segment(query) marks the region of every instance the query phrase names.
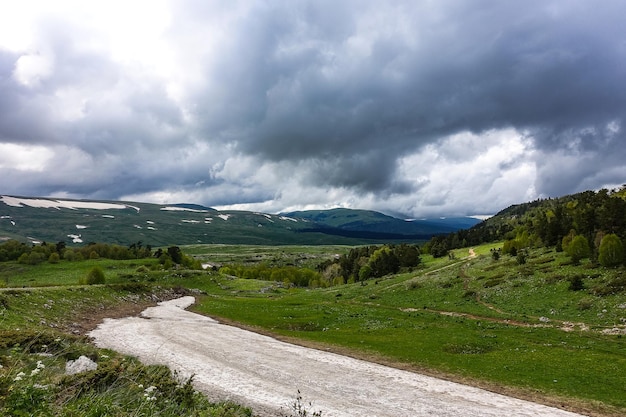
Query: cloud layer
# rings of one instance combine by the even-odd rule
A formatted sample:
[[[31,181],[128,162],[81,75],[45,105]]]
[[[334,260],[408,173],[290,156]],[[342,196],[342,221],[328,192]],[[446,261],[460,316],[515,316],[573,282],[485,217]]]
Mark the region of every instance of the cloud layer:
[[[42,2],[0,3],[0,192],[6,194],[199,203],[214,206],[274,212],[295,209],[337,207],[368,208],[410,217],[488,214],[518,202],[626,183],[624,119],[626,112],[626,36],[621,27],[626,8],[622,1],[533,1],[522,4],[496,1],[333,1],[206,2],[165,0],[140,2]]]

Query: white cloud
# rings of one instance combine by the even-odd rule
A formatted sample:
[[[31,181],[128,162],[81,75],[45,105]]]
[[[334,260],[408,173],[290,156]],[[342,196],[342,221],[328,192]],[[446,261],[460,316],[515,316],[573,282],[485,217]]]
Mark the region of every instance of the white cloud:
[[[33,54],[31,55],[22,55],[17,61],[13,75],[18,82],[23,85],[28,87],[37,86],[40,82],[44,80],[52,73],[54,64],[52,58],[40,55],[41,54]]]
[[[623,4],[580,2],[576,8],[561,8],[557,1],[533,1],[529,4],[392,1],[293,2],[289,1],[254,2],[120,1],[44,1],[0,2],[0,173],[9,191],[19,194],[132,199],[167,203],[184,202],[271,212],[309,208],[353,207],[380,210],[416,217],[458,214],[488,214],[520,201],[626,182],[623,121],[626,115],[626,93],[614,86],[625,84],[621,17],[626,10]]]
[[[20,171],[26,171],[45,172],[47,163],[53,158],[54,152],[49,148],[42,146],[21,145],[8,143],[0,143],[0,170],[13,169]]]

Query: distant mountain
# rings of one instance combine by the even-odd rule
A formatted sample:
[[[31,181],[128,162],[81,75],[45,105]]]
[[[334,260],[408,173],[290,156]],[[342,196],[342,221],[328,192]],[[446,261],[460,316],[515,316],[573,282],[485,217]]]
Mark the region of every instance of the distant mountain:
[[[319,210],[297,211],[282,214],[290,217],[309,220],[313,223],[309,230],[330,233],[329,229],[334,229],[332,233],[347,236],[364,236],[394,239],[403,238],[428,239],[434,235],[449,233],[476,225],[480,220],[473,218],[465,218],[410,220],[403,220],[373,211],[339,208],[327,210]]]
[[[145,245],[160,246],[204,243],[281,245],[286,244],[344,244],[351,245],[390,242],[414,242],[425,241],[434,235],[449,233],[467,226],[468,219],[425,221],[406,221],[372,211],[342,209],[285,213],[278,215],[244,211],[219,211],[212,208],[193,204],[171,204],[167,205],[116,201],[99,201],[10,196],[0,196],[0,240],[14,239],[36,243],[41,242],[75,244],[98,242],[126,245],[140,241]]]

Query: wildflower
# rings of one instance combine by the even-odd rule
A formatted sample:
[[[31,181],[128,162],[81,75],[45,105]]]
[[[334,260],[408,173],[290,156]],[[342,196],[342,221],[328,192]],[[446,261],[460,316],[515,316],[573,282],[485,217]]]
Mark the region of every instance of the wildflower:
[[[37,363],[36,368],[39,369],[44,369],[45,367],[45,366],[40,359],[38,362],[37,360]]]
[[[40,372],[40,368],[36,368],[32,370],[30,376],[34,376],[38,374]]]
[[[25,375],[25,373],[23,372],[19,372],[21,373],[18,373],[14,379],[15,382],[20,381],[22,380]]]
[[[155,401],[156,399],[156,393],[157,387],[155,386],[150,386],[144,389],[144,397],[145,397],[147,401]],[[154,395],[152,395],[153,393],[154,391]]]

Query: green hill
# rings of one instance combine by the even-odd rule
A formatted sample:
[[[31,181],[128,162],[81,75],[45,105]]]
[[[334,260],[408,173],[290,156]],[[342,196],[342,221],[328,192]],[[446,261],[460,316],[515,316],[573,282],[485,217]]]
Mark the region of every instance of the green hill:
[[[501,211],[494,216],[466,230],[459,230],[444,236],[436,236],[431,239],[430,247],[435,249],[433,254],[442,255],[452,249],[503,240],[517,249],[529,247],[554,247],[558,250],[567,249],[563,247],[564,238],[566,244],[577,235],[585,239],[590,248],[592,258],[598,258],[600,244],[604,236],[614,234],[622,240],[626,239],[626,187],[616,190],[586,191],[557,198],[544,199],[511,206]]]
[[[406,221],[370,211],[341,209],[325,211],[292,213],[279,215],[244,211],[219,211],[211,208],[193,204],[178,204],[168,205],[115,201],[96,201],[26,197],[0,196],[0,240],[14,239],[25,242],[64,242],[69,245],[93,242],[112,243],[124,245],[140,241],[145,245],[158,246],[196,244],[255,244],[259,245],[314,244],[341,244],[352,245],[399,241],[424,242],[436,234],[443,234],[458,230],[458,226],[442,223],[437,225]]]

